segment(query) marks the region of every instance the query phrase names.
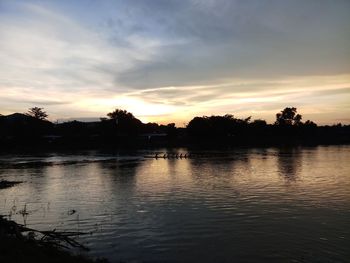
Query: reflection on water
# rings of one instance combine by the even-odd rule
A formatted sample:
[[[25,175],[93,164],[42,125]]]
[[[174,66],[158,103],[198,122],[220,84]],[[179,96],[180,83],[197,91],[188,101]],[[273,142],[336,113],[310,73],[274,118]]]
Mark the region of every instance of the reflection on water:
[[[278,165],[281,175],[285,177],[287,181],[294,181],[298,178],[298,174],[300,171],[302,159],[302,154],[304,153],[297,148],[289,148],[283,149],[283,148],[278,150]]]
[[[263,261],[328,262],[343,262],[350,258],[348,250],[350,243],[350,146],[332,146],[328,147],[304,148],[239,149],[225,152],[212,151],[202,152],[178,150],[183,153],[190,153],[193,157],[189,159],[146,159],[147,152],[141,151],[132,155],[124,153],[108,154],[94,153],[75,155],[52,154],[40,156],[0,156],[0,179],[25,181],[18,186],[0,191],[0,213],[10,215],[12,219],[38,229],[58,229],[91,232],[91,235],[80,237],[81,241],[92,248],[91,255],[107,257],[112,260],[166,262],[259,262]],[[26,218],[19,212],[25,208],[28,213]]]

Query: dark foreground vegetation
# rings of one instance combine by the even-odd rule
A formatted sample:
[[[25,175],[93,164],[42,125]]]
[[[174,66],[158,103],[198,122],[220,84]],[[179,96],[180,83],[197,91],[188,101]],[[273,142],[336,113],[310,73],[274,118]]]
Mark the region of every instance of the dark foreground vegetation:
[[[253,120],[249,117],[244,119],[236,118],[232,115],[194,117],[185,128],[177,128],[173,122],[167,125],[160,125],[156,123],[143,123],[127,111],[118,109],[107,114],[107,118],[102,118],[97,122],[85,122],[73,121],[62,123],[54,123],[47,121],[48,114],[41,108],[34,107],[26,114],[16,113],[5,116],[0,116],[0,149],[4,150],[29,149],[83,149],[126,147],[171,146],[205,147],[236,146],[269,146],[291,144],[306,144],[310,145],[325,144],[342,144],[350,142],[350,125],[339,124],[330,126],[320,126],[309,120],[303,122],[302,117],[294,107],[288,107],[276,114],[276,120],[274,124],[267,124],[265,120]]]
[[[17,184],[22,183],[18,181],[10,181],[4,180],[0,180],[0,190],[3,189],[11,187],[16,185]]]
[[[96,260],[89,259],[81,255],[74,255],[67,251],[61,248],[62,244],[52,238],[50,239],[41,238],[43,235],[50,236],[50,231],[42,232],[34,230],[18,224],[13,221],[5,219],[4,217],[0,216],[0,262],[26,263],[30,262],[45,263],[49,262],[52,263],[59,263],[63,262],[67,263],[74,262],[79,263],[108,262],[104,259]],[[65,235],[64,234],[51,231],[51,234]],[[41,234],[40,240],[34,237],[39,233]]]
[[[63,262],[68,263],[107,263],[107,259],[101,259],[93,260],[81,255],[76,255],[69,252],[68,248],[80,248],[78,249],[89,250],[87,248],[76,241],[73,237],[79,234],[83,234],[85,233],[50,231],[43,231],[32,229],[7,219],[3,216],[0,215],[0,262],[13,263],[26,263],[30,262],[45,263],[59,263]],[[0,182],[0,190],[3,189],[12,187],[23,182],[2,180]]]

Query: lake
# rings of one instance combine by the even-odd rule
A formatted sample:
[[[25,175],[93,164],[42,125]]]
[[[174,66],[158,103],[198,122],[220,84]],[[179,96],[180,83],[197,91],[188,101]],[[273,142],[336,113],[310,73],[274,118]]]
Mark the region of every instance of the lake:
[[[221,151],[190,151],[186,149],[158,150],[163,153],[191,153],[190,158],[153,159],[145,157],[157,151],[140,150],[132,152],[79,152],[72,154],[57,153],[10,155],[0,155],[0,179],[23,181],[23,183],[11,188],[0,190],[0,214],[10,215],[15,221],[40,230],[71,230],[91,233],[79,237],[79,241],[91,248],[89,255],[106,257],[112,261],[134,262],[347,262],[350,258],[350,146],[321,146],[317,147],[267,148],[243,148]],[[25,208],[29,215],[25,216],[18,212]]]

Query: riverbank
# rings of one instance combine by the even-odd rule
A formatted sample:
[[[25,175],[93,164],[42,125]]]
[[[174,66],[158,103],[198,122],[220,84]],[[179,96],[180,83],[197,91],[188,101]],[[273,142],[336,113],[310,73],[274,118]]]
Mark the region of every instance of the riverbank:
[[[62,262],[69,263],[107,263],[108,261],[104,259],[98,259],[96,260],[90,259],[82,255],[75,255],[65,250],[61,249],[62,244],[50,241],[46,241],[41,238],[36,239],[36,232],[26,231],[26,234],[23,234],[25,227],[5,218],[0,215],[0,262],[17,263],[25,262],[26,263],[30,262],[45,263],[49,262],[54,263],[58,263]]]
[[[63,262],[68,263],[107,263],[107,259],[98,259],[94,260],[82,255],[76,255],[62,248],[67,248],[66,244],[80,246],[75,240],[70,237],[70,233],[61,233],[54,231],[43,231],[43,232],[28,228],[4,217],[0,215],[0,262],[15,263],[26,263],[30,262],[43,263],[59,263]],[[10,188],[22,182],[12,181],[0,180],[0,189]]]
[[[18,181],[13,181],[1,180],[0,183],[0,189],[3,189],[11,187],[21,183],[23,183]]]

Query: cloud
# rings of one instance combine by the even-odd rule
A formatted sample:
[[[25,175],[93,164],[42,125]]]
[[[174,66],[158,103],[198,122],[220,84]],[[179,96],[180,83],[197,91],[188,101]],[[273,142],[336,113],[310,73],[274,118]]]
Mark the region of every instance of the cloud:
[[[136,21],[152,25],[149,29],[144,30],[143,35],[150,38],[155,35],[165,43],[159,46],[157,53],[148,60],[137,64],[132,69],[124,71],[119,79],[122,83],[136,88],[147,87],[178,86],[211,82],[233,77],[258,78],[264,77],[273,78],[286,76],[343,74],[348,72],[350,68],[350,55],[347,48],[350,44],[349,23],[350,3],[345,1],[328,2],[324,1],[308,1],[304,2],[286,1],[204,1],[200,3],[196,1],[183,1],[177,5],[171,1],[170,5],[165,6],[157,1],[146,2],[137,0],[138,5],[131,7],[137,11]],[[175,39],[182,39],[182,43],[171,43]],[[151,10],[162,10],[149,16]]]
[[[63,92],[73,91],[78,92],[88,90],[117,90],[114,81],[119,73],[128,69],[133,65],[133,61],[147,58],[147,48],[138,49],[137,47],[121,47],[112,45],[96,32],[87,28],[78,21],[55,11],[32,3],[19,3],[9,6],[15,11],[2,14],[0,21],[0,31],[2,39],[0,46],[0,57],[2,61],[0,75],[0,83],[1,87],[16,86],[26,86],[39,91],[52,87]]]
[[[10,98],[6,97],[6,103],[9,104],[24,104],[29,106],[27,107],[31,107],[33,105],[41,107],[48,106],[63,105],[67,105],[71,102],[66,101],[52,100],[29,100],[21,98],[15,99]]]
[[[297,106],[325,121],[337,118],[350,111],[346,100],[350,100],[347,88],[350,82],[350,17],[350,2],[345,0],[325,1],[276,1],[188,0],[180,1],[174,0],[88,1],[1,1],[0,14],[0,112],[7,113],[25,110],[34,104],[48,107],[52,118],[85,117],[103,116],[114,107],[122,107],[153,120],[175,120],[181,123],[197,115],[235,113],[243,116],[252,115],[263,118],[274,118],[275,111],[289,105]],[[321,116],[320,109],[329,112]]]

